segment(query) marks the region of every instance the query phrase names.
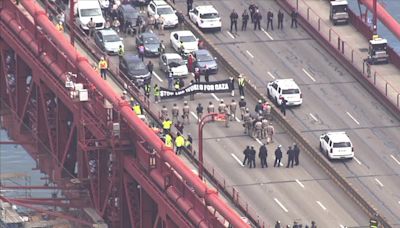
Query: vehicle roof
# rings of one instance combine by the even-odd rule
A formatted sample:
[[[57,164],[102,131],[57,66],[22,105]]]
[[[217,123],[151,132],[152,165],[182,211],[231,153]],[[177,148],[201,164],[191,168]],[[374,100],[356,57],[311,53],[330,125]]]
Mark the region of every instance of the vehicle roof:
[[[348,4],[347,0],[335,0],[337,1],[333,1],[329,2],[332,3],[330,4],[334,6],[343,5],[348,5]]]
[[[174,33],[178,34],[180,36],[186,36],[190,35],[195,36],[191,31],[187,30],[184,30],[180,31],[175,31]]]
[[[197,55],[211,55],[211,54],[208,50],[204,49],[199,49],[193,52]]]
[[[349,137],[348,136],[345,132],[329,132],[325,134],[328,135],[332,142],[351,142]]]
[[[280,89],[299,89],[298,85],[295,83],[294,79],[290,79],[292,78],[288,79],[278,79],[274,81],[282,88]]]
[[[130,62],[136,62],[141,61],[141,60],[138,55],[130,54],[126,54],[122,57],[129,63]]]
[[[120,8],[124,11],[133,11],[138,12],[138,10],[131,5],[127,4],[122,4],[118,7]]]
[[[117,32],[115,30],[111,29],[103,29],[98,31],[103,35],[114,35],[119,36]]]
[[[77,3],[79,4],[79,8],[83,8],[84,6],[85,10],[87,8],[93,9],[91,8],[97,8],[97,6],[100,7],[99,2],[96,0],[79,0]],[[95,4],[97,5],[94,5]]]
[[[164,53],[166,54],[162,54],[168,59],[179,59],[177,58],[182,59],[182,56],[178,55],[180,54],[174,53]]]
[[[168,5],[165,1],[161,0],[153,0],[153,3],[158,6]]]
[[[372,44],[387,44],[387,40],[382,38],[376,38],[378,39],[370,40],[371,45]]]
[[[202,6],[197,6],[195,7],[198,11],[203,12],[205,11],[211,13],[213,12],[218,13],[218,11],[213,7],[215,6],[209,5],[200,5]]]
[[[143,36],[145,38],[153,37],[157,38],[159,37],[155,34],[150,32],[145,32],[140,35]]]

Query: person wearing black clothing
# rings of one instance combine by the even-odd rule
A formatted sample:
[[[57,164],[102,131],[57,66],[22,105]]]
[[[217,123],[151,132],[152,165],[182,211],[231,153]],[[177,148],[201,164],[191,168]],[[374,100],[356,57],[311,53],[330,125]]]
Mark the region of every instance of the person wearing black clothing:
[[[230,77],[229,80],[229,88],[231,91],[231,96],[234,97],[235,84],[234,77]]]
[[[184,17],[183,13],[182,13],[179,11],[178,10],[176,14],[178,18],[178,23],[180,28],[182,29],[184,26]]]
[[[196,108],[196,112],[198,117],[198,121],[200,121],[202,117],[203,111],[203,107],[200,102]]]
[[[150,73],[151,76],[153,73],[154,65],[150,60],[147,65],[148,70]]]
[[[251,146],[247,146],[245,150],[243,152],[244,155],[243,166],[247,164],[249,164],[250,147]]]
[[[267,16],[267,31],[268,31],[270,24],[271,26],[272,31],[273,29],[273,16],[274,16],[272,12],[270,11],[268,11]]]
[[[296,145],[298,144],[294,144],[293,150],[294,152],[294,159],[296,167],[298,164],[299,166],[299,158],[300,150],[298,146]]]
[[[255,111],[257,114],[261,114],[263,109],[262,106],[262,100],[258,100],[258,102],[255,106]]]
[[[259,152],[259,157],[261,161],[261,167],[263,168],[265,167],[263,166],[268,167],[267,162],[267,148],[265,144],[264,144],[260,147]]]
[[[296,29],[297,27],[297,22],[298,12],[296,11],[292,11],[291,16],[291,28],[295,27]]]
[[[281,145],[279,145],[277,149],[275,151],[275,158],[274,167],[276,167],[276,166],[280,167],[280,165],[282,157]]]
[[[239,102],[239,107],[241,114],[241,120],[243,120],[245,112],[246,106],[246,101],[245,101],[243,96],[242,96]]]
[[[256,10],[256,11],[253,16],[254,26],[254,30],[257,30],[257,27],[260,31],[261,29],[261,22],[262,16],[260,12],[258,11],[260,10]]]
[[[294,152],[291,147],[290,145],[287,152],[288,158],[288,162],[286,168],[289,168],[290,165],[293,169],[294,159]]]
[[[231,14],[230,15],[230,23],[231,21],[230,27],[230,31],[232,34],[233,27],[234,25],[235,29],[235,32],[237,32],[237,25],[238,15],[235,10],[232,10]]]
[[[257,7],[256,5],[252,3],[253,4],[250,4],[248,9],[249,9],[251,21],[252,24],[254,21],[254,15],[256,11]]]
[[[251,146],[249,157],[249,168],[256,168],[255,160],[256,152],[253,146]]]
[[[283,29],[283,20],[284,16],[283,11],[282,13],[279,9],[278,13],[278,17],[277,15],[278,19],[278,29]]]
[[[287,101],[283,98],[282,97],[282,102],[280,106],[281,113],[285,116],[286,116],[286,111]]]
[[[192,8],[193,4],[193,0],[187,0],[187,14],[189,14],[189,12]]]
[[[275,225],[275,228],[281,228],[281,224],[280,221],[277,221]]]
[[[247,27],[247,24],[249,19],[249,15],[246,9],[245,9],[243,13],[242,14],[242,25],[241,29],[242,31],[246,31]]]
[[[205,81],[208,82],[209,82],[210,69],[209,69],[207,65],[205,67],[204,73],[205,77]]]

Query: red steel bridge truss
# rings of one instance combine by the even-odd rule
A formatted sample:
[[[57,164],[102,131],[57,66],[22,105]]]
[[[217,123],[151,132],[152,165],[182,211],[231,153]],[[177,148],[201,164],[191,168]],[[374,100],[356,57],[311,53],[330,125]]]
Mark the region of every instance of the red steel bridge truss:
[[[17,142],[23,142],[24,147],[36,161],[40,170],[48,175],[50,180],[61,189],[68,200],[52,199],[3,199],[15,204],[24,206],[69,219],[81,225],[92,225],[87,220],[63,214],[61,210],[45,211],[41,205],[54,206],[61,208],[79,208],[92,207],[112,227],[223,227],[229,224],[234,227],[247,227],[236,213],[222,201],[215,190],[206,186],[159,138],[151,129],[136,116],[129,106],[128,102],[121,98],[92,68],[87,59],[81,56],[55,28],[46,15],[32,0],[21,0],[22,6],[16,6],[12,0],[1,0],[0,5],[0,99],[2,103],[2,123],[11,138]],[[89,101],[80,101],[65,85],[71,73],[75,74],[74,83],[81,83],[88,92]],[[112,108],[105,104],[107,99]]]

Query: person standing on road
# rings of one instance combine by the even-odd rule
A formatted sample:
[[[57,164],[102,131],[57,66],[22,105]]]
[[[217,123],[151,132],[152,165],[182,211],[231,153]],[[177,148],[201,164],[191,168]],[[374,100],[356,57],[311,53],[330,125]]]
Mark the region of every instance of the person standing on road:
[[[200,81],[200,72],[199,68],[196,67],[194,71],[194,78],[196,83],[199,83]]]
[[[291,28],[295,27],[296,29],[297,27],[297,22],[298,12],[294,10],[291,12]]]
[[[246,101],[244,100],[244,96],[241,96],[240,99],[239,103],[239,107],[241,115],[241,120],[245,119],[244,118],[244,114],[246,113]]]
[[[183,136],[182,136],[180,132],[179,133],[178,131],[177,136],[175,140],[176,151],[176,155],[180,155],[183,148],[185,144],[185,140]]]
[[[267,148],[265,144],[265,143],[260,147],[259,152],[259,157],[261,161],[261,166],[263,169],[265,165],[266,169],[268,167],[267,162]]]
[[[234,25],[236,34],[237,32],[237,24],[238,16],[237,12],[233,9],[230,15],[230,23],[231,21],[230,27],[230,31],[232,34],[233,27]]]
[[[294,157],[295,165],[298,166],[299,164],[299,160],[300,150],[296,143],[293,144]]]
[[[274,128],[272,124],[272,123],[271,121],[267,127],[267,136],[268,134],[267,140],[267,144],[272,143],[273,143]]]
[[[241,73],[239,76],[238,83],[239,91],[239,95],[244,97],[245,96],[244,93],[245,80],[243,76],[242,75]]]
[[[257,119],[254,125],[253,139],[254,138],[256,138],[261,139],[262,129],[262,123],[260,119]]]
[[[291,147],[290,145],[287,152],[288,158],[288,162],[286,168],[289,168],[290,165],[292,169],[293,168],[294,160],[294,152]]]
[[[285,98],[282,98],[282,102],[280,106],[281,112],[285,117],[286,115],[286,110],[287,102]]]
[[[163,105],[161,111],[161,120],[163,121],[167,119],[168,117],[168,110],[165,105]]]
[[[210,101],[208,106],[207,109],[208,114],[213,113],[215,112],[215,108],[212,102]]]
[[[269,26],[271,26],[271,30],[273,30],[273,16],[274,16],[272,11],[268,11],[267,16],[267,31],[269,30]]]
[[[153,88],[153,92],[156,105],[160,100],[160,89],[158,85],[156,83]]]
[[[170,133],[170,130],[172,125],[172,121],[167,117],[163,122],[162,124],[163,128],[163,133],[166,134]]]
[[[250,13],[251,23],[254,23],[254,15],[256,11],[257,7],[254,3],[252,3],[248,6],[250,7],[248,8]]]
[[[174,77],[172,69],[169,69],[168,76],[167,81],[168,79],[168,89],[171,90],[173,89],[173,77]]]
[[[280,167],[280,165],[282,157],[281,145],[279,145],[275,151],[275,158],[274,167]]]
[[[183,117],[183,124],[185,121],[186,118],[188,124],[190,123],[189,116],[190,108],[187,101],[184,101],[183,112],[182,119]]]
[[[241,29],[242,31],[246,31],[249,18],[249,15],[246,9],[245,9],[242,14],[242,25]]]
[[[254,26],[254,30],[257,30],[257,27],[260,31],[261,29],[261,24],[262,16],[258,9],[257,9],[253,16]]]
[[[261,122],[262,124],[262,126],[261,139],[265,139],[267,138],[267,134],[268,120],[264,118],[263,118]]]
[[[150,73],[151,76],[153,73],[154,65],[150,60],[147,65],[147,68]]]
[[[229,76],[229,81],[230,79],[229,84],[229,88],[231,91],[231,96],[234,97],[235,88],[234,83],[235,83],[234,79],[235,78],[231,76],[230,78]]]
[[[183,134],[184,126],[182,122],[180,121],[179,121],[174,125],[178,132],[181,132],[179,133]]]
[[[138,46],[138,50],[139,58],[141,58],[142,61],[144,61],[145,49],[143,44],[141,44]]]
[[[229,106],[230,112],[229,120],[232,121],[234,121],[236,117],[236,112],[237,104],[235,100],[233,98]]]
[[[90,20],[87,25],[87,26],[89,29],[89,37],[93,37],[93,35],[96,29],[96,24],[93,20],[93,18],[90,18]]]
[[[244,155],[243,166],[247,164],[249,164],[250,148],[250,146],[247,146],[245,150],[243,152]]]
[[[281,224],[280,221],[277,221],[275,225],[275,228],[281,228]]]
[[[172,116],[172,120],[173,122],[178,121],[179,113],[179,108],[175,102],[173,105],[172,111],[171,109]]]
[[[101,58],[98,64],[99,66],[101,77],[105,80],[107,79],[108,64],[104,57],[101,57]]]
[[[144,92],[146,97],[149,98],[150,96],[151,91],[151,87],[150,83],[148,83],[144,84],[144,88],[143,86]]]
[[[225,112],[226,104],[225,104],[223,99],[220,99],[220,103],[218,107],[218,113],[220,114],[224,114]]]
[[[249,157],[249,168],[256,168],[255,160],[256,152],[253,146],[251,146]]]
[[[189,11],[192,9],[193,5],[193,0],[187,0],[187,15],[189,15]]]
[[[201,103],[200,102],[196,108],[196,111],[198,119],[198,121],[199,123],[201,119],[203,114],[203,107]]]
[[[119,61],[121,61],[124,55],[125,51],[123,46],[121,45],[119,45],[118,52]]]
[[[208,84],[209,80],[210,70],[208,66],[206,64],[205,67],[204,73],[205,77],[205,80]]]
[[[282,11],[280,10],[279,9],[277,17],[278,19],[278,29],[281,29],[282,31],[283,27],[283,23],[284,15]]]
[[[184,15],[181,11],[177,11],[176,16],[177,14],[178,20],[178,24],[180,29],[183,29],[184,27]]]
[[[194,58],[192,54],[189,54],[188,57],[187,61],[188,69],[189,72],[193,72],[193,66]]]

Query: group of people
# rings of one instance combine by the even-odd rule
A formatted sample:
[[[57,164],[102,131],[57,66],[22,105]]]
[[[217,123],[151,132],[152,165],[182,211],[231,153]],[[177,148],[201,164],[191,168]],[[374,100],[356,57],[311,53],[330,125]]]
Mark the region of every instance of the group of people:
[[[251,3],[248,8],[244,10],[241,16],[242,22],[241,30],[246,32],[249,19],[253,25],[254,23],[254,30],[261,30],[261,25],[262,15],[259,9],[255,4]],[[230,15],[230,31],[232,34],[234,28],[237,33],[237,25],[239,17],[238,13],[233,9]],[[266,30],[268,31],[269,29],[274,30],[274,22],[273,24],[274,17],[274,13],[271,11],[267,11],[267,23]],[[294,10],[290,13],[291,19],[291,28],[297,28],[297,24],[298,12]],[[283,29],[284,13],[280,10],[278,10],[277,17],[277,21],[278,29]]]
[[[302,228],[303,226],[304,225],[297,223],[299,222],[294,221],[293,224],[293,226],[289,225],[285,226],[285,228]],[[316,221],[312,221],[310,226],[306,224],[304,227],[305,228],[317,228],[317,226],[315,222]],[[284,225],[283,227],[280,221],[277,221],[275,225],[275,228],[284,228]]]

